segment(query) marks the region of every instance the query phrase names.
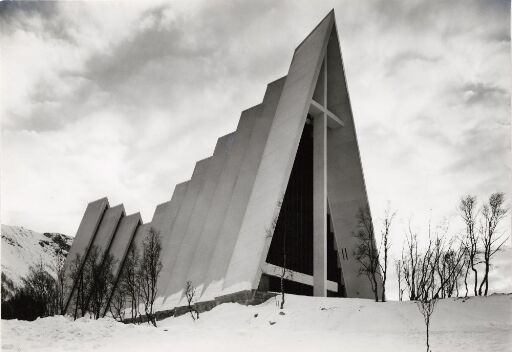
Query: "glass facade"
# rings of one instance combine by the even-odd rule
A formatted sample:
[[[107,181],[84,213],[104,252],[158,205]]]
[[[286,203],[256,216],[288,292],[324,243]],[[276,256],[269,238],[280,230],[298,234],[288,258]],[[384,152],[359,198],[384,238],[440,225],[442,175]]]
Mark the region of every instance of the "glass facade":
[[[310,122],[306,122],[301,138],[287,187],[282,202],[280,211],[266,260],[267,263],[286,268],[293,271],[313,276],[313,126]],[[338,282],[338,287],[342,287],[342,277],[338,262],[336,246],[330,219],[328,216],[328,225],[327,272],[328,280]],[[312,286],[295,282],[291,280],[285,280],[285,292],[306,295],[314,295]],[[264,287],[271,291],[280,291],[280,279],[269,275],[263,275],[261,280],[265,282]],[[338,296],[342,294],[342,290],[338,292],[329,292],[329,296]],[[312,121],[310,116],[307,121]]]

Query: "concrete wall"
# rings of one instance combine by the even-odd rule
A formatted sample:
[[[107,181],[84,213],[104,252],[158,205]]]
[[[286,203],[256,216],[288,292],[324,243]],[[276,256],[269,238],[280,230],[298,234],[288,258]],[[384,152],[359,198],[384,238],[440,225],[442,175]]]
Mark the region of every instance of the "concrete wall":
[[[141,222],[141,217],[139,212],[131,215],[122,217],[119,222],[108,253],[113,256],[114,260],[112,271],[115,285],[113,290],[109,293],[109,302],[119,281],[121,270],[123,266],[126,255],[135,235],[137,228]],[[105,308],[104,315],[109,309]]]
[[[131,246],[135,246],[139,255],[142,255],[142,252],[143,242],[146,237],[146,236],[151,228],[152,224],[150,223],[146,223],[144,224],[140,224],[137,228],[134,237],[132,241]]]
[[[159,232],[162,245],[162,256],[166,255],[167,244],[171,236],[170,235],[171,230],[183,200],[185,196],[189,181],[187,181],[176,185],[172,196],[171,201],[158,205],[154,213],[151,223],[155,231]]]
[[[268,85],[262,104],[262,109],[261,116],[256,119],[246,152],[241,165],[240,169],[228,207],[226,214],[221,226],[220,235],[214,249],[210,267],[204,284],[206,285],[205,290],[201,299],[209,299],[218,296],[222,294],[222,289],[231,258],[239,235],[244,214],[249,200],[263,152],[281,94],[285,79],[280,79]],[[251,251],[244,250],[246,253]]]
[[[313,93],[318,77],[328,40],[328,35],[333,27],[334,17],[330,13],[296,50],[287,77],[258,171],[257,175],[226,277],[224,285],[224,294],[257,287],[261,274],[260,266],[264,263],[268,246],[265,230],[271,224],[278,202],[284,195]]]
[[[209,211],[200,234],[200,239],[195,249],[192,262],[193,263],[188,270],[187,277],[198,290],[202,292],[207,273],[209,268],[212,264],[212,258],[215,246],[220,236],[220,228],[225,217],[239,173],[242,162],[246,153],[253,127],[261,111],[261,105],[256,106],[242,112],[231,149],[215,190]]]
[[[125,213],[123,204],[110,208],[105,211],[93,241],[92,243],[92,247],[96,247],[99,253],[97,260],[98,264],[102,261],[105,253],[108,249],[110,245],[116,231],[118,225],[121,218]]]
[[[136,231],[139,225],[142,221],[141,218],[140,213],[136,213],[131,215],[127,216],[121,218],[112,242],[109,249],[109,254],[113,256],[114,260],[113,273],[116,281],[119,275],[122,265],[130,245],[134,237]]]
[[[204,178],[204,182],[198,196],[191,213],[189,222],[179,249],[174,267],[171,274],[171,279],[164,293],[168,296],[174,296],[177,304],[180,298],[185,284],[188,279],[187,274],[190,267],[199,264],[193,262],[194,251],[198,244],[205,220],[211,207],[214,206],[211,202],[222,171],[224,168],[227,157],[231,151],[234,137],[234,132],[218,139],[217,145],[208,165]],[[175,305],[168,297],[167,304]]]
[[[164,222],[169,219],[170,215],[170,211],[172,206],[172,200],[168,201],[157,205],[152,218],[151,222],[153,229],[157,232],[162,236],[164,235],[161,232]]]
[[[203,185],[205,180],[205,176],[210,158],[197,162],[190,181],[188,185],[183,199],[181,203],[180,208],[172,225],[166,245],[165,254],[162,259],[163,266],[158,287],[158,305],[164,304],[166,297],[166,289],[171,279],[171,275],[186,229],[191,218],[191,214]]]
[[[164,203],[166,205],[157,206],[151,223],[155,231],[159,232],[162,246],[161,256],[163,265],[165,263],[167,258],[171,255],[172,248],[169,244],[171,237],[172,228],[180,209],[186,194],[190,180],[176,185],[170,202]],[[158,290],[159,294],[155,302],[156,306],[160,305],[163,300],[163,293],[165,289],[164,282],[167,283],[167,277],[164,277],[168,271],[164,265],[161,276],[158,283]]]
[[[332,31],[327,53],[328,73],[328,108],[343,120],[344,124],[343,128],[328,130],[328,198],[337,245],[339,249],[345,248],[349,259],[344,259],[341,255],[341,251],[338,252],[348,297],[374,298],[370,284],[366,276],[358,276],[360,265],[354,258],[353,254],[359,242],[354,236],[358,224],[356,217],[359,207],[368,207],[368,202],[357,139],[348,91],[346,83],[340,49],[336,30]]]
[[[77,254],[81,256],[82,265],[85,259],[87,253],[93,240],[101,220],[105,211],[109,206],[107,198],[102,198],[88,204],[85,212],[65,261],[65,270],[68,277]],[[67,309],[74,291],[73,288],[68,296],[66,302],[66,307]],[[68,278],[67,287],[74,287],[74,284]]]

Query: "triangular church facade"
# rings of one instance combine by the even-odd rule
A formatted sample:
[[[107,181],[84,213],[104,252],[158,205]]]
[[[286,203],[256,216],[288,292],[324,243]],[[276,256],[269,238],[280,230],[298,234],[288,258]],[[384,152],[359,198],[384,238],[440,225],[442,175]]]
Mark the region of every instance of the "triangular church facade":
[[[88,205],[69,253],[65,267],[70,268],[79,253],[83,261],[94,245],[102,254],[111,253],[116,261],[114,275],[118,277],[130,246],[140,247],[145,236],[151,229],[161,236],[163,267],[159,278],[156,310],[165,310],[184,305],[184,285],[189,280],[199,293],[198,301],[231,300],[235,297],[248,297],[258,292],[279,291],[279,279],[283,267],[287,269],[285,288],[287,292],[306,295],[373,298],[370,283],[365,275],[360,275],[360,266],[353,255],[358,243],[354,235],[358,225],[357,213],[360,208],[368,206],[368,202],[356,133],[344,71],[334,14],[332,10],[295,50],[288,74],[268,85],[262,102],[242,112],[236,131],[218,139],[213,155],[196,163],[191,179],[176,186],[170,201],[157,206],[150,223],[142,223],[139,213],[126,216],[122,204],[111,208],[106,197]],[[68,313],[72,302],[69,296]]]

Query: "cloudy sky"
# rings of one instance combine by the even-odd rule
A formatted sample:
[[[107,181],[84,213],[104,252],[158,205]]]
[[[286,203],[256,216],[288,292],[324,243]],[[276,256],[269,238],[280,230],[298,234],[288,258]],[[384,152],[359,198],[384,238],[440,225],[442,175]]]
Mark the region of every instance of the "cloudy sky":
[[[510,190],[510,2],[505,0],[459,1],[428,0],[314,1],[188,1],[144,2],[1,3],[1,144],[2,148],[1,215],[3,224],[20,225],[39,231],[75,233],[87,202],[108,195],[111,205],[123,202],[128,213],[140,210],[145,221],[149,221],[156,205],[169,199],[175,184],[189,179],[196,161],[211,155],[217,138],[234,130],[241,111],[260,102],[267,83],[286,74],[295,48],[332,7],[335,11],[372,211],[377,223],[381,219],[388,202],[398,212],[395,231],[401,237],[410,222],[422,232],[428,221],[450,227],[450,234],[459,231],[456,206],[461,195],[472,193],[482,200],[493,192]]]

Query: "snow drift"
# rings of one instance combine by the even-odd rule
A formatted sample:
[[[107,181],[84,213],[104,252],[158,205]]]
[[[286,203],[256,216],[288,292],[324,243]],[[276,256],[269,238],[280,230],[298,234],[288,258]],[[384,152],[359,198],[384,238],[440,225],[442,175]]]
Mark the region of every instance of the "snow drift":
[[[259,306],[244,306],[236,304],[223,304],[208,312],[201,315],[199,320],[194,323],[188,315],[161,321],[158,328],[122,324],[108,318],[96,321],[83,318],[74,322],[67,317],[55,317],[39,319],[33,322],[17,321],[2,321],[2,349],[21,351],[138,351],[145,350],[154,352],[175,350],[200,351],[326,351],[423,351],[425,335],[423,320],[414,302],[393,302],[381,303],[360,299],[320,298],[288,295],[283,316],[279,313],[274,298]],[[433,351],[510,351],[512,346],[511,333],[512,295],[495,295],[488,297],[473,297],[466,299],[447,299],[439,301],[432,319],[431,346]]]

